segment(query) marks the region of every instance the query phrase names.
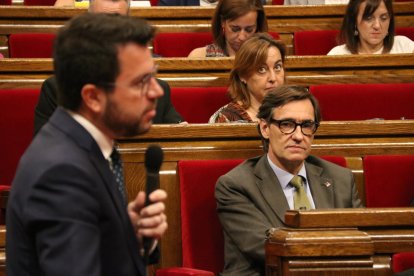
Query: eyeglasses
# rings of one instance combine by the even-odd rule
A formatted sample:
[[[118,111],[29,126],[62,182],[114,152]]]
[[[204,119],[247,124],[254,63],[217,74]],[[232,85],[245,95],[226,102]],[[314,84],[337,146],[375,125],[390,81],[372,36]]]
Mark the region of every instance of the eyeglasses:
[[[287,134],[292,134],[296,129],[298,125],[299,127],[300,125],[302,134],[306,136],[310,136],[314,134],[319,126],[319,123],[311,120],[307,120],[300,122],[302,123],[298,123],[295,121],[290,119],[282,120],[275,120],[277,119],[270,118],[269,123],[274,124],[278,126],[282,133]]]
[[[135,80],[132,84],[118,83],[108,83],[102,82],[104,83],[99,83],[98,86],[105,87],[124,87],[135,91],[139,91],[141,97],[146,96],[149,90],[151,80],[156,77],[156,76],[158,69],[158,65],[155,65],[153,71],[153,72],[146,74],[140,79],[136,81]]]

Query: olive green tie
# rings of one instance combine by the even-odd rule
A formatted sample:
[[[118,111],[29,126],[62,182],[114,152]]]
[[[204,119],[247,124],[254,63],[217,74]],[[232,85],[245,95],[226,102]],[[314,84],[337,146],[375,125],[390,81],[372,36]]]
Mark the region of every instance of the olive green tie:
[[[290,182],[290,184],[296,188],[296,190],[294,194],[294,209],[299,210],[310,210],[311,206],[305,190],[303,180],[301,176],[294,176]]]

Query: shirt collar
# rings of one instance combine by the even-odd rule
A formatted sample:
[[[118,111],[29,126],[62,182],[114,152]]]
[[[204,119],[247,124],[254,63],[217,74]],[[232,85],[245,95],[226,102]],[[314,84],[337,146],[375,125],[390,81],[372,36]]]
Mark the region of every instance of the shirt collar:
[[[75,121],[76,121],[86,129],[86,130],[93,138],[97,143],[105,159],[109,160],[113,149],[114,144],[114,140],[107,136],[101,131],[92,123],[87,119],[83,116],[78,113],[68,110],[66,110]]]
[[[269,157],[267,153],[267,158],[270,166],[274,172],[277,177],[282,188],[282,189],[286,189],[290,182],[294,176],[294,175],[282,169],[273,163]],[[305,184],[307,183],[306,170],[306,169],[303,162],[302,166],[299,171],[298,175],[302,176],[305,180]]]

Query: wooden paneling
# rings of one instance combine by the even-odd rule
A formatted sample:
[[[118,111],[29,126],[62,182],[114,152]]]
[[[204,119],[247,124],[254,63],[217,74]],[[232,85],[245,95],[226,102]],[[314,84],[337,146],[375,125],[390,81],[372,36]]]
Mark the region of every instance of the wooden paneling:
[[[281,38],[287,46],[289,54],[293,54],[293,32],[300,30],[310,30],[339,29],[342,21],[343,15],[345,11],[345,5],[277,6],[267,5],[265,9],[268,21],[270,31],[281,33]],[[83,8],[68,8],[25,6],[2,6],[0,10],[0,35],[6,36],[12,33],[43,32],[56,32],[67,20],[76,15],[87,11]],[[151,23],[158,28],[159,32],[206,32],[210,31],[211,23],[211,19],[215,9],[211,7],[140,7],[138,8],[132,8],[130,14],[138,17],[145,18]],[[400,2],[394,4],[394,9],[397,27],[414,27],[414,3],[409,3]]]
[[[369,55],[343,56],[288,56],[285,63],[287,83],[307,86],[317,84],[360,83],[391,83],[414,82],[414,54],[395,54],[391,55],[381,55],[377,56]],[[155,62],[159,64],[158,77],[169,82],[170,86],[181,87],[227,86],[229,75],[233,62],[233,58],[190,59],[186,58],[157,58]],[[33,87],[39,87],[45,78],[53,74],[53,65],[51,59],[0,59],[0,88]]]
[[[391,258],[394,253],[414,250],[414,208],[373,208],[369,209],[336,209],[301,211],[287,211],[285,218],[289,228],[273,229],[269,232],[266,244],[266,275],[280,276],[285,275],[367,275],[393,275],[391,267]]]

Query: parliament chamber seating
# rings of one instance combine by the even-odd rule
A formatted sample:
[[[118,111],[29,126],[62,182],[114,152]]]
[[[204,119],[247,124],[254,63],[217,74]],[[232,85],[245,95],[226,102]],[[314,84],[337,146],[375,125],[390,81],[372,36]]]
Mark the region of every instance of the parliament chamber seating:
[[[213,39],[211,32],[188,32],[186,33],[160,33],[156,35],[153,41],[153,50],[154,54],[160,55],[162,57],[187,57],[188,55],[193,49],[207,45],[212,43]]]
[[[377,156],[367,156],[363,158],[363,165],[365,181],[366,207],[404,207],[413,206],[414,202],[414,155],[379,155]],[[401,252],[393,255],[392,260],[393,271],[397,273],[414,267],[414,252]]]
[[[310,92],[317,98],[319,102],[323,120],[333,121],[350,120],[356,120],[383,119],[387,120],[410,119],[414,119],[414,110],[411,105],[414,101],[414,83],[397,83],[395,84],[341,84],[319,85],[310,86]]]
[[[165,268],[157,270],[156,276],[182,275],[216,275],[223,270],[224,262],[224,241],[221,227],[216,210],[216,204],[214,196],[214,189],[218,178],[240,164],[244,160],[236,159],[231,159],[227,160],[187,160],[178,162],[178,170],[180,181],[181,209],[182,256],[182,267]]]
[[[294,32],[294,55],[326,55],[333,48],[338,45],[338,40],[339,30],[306,30],[302,31],[298,31]],[[403,35],[408,37],[412,40],[414,40],[414,27],[403,27],[395,29],[396,35]]]
[[[193,49],[205,46],[213,42],[213,37],[211,32],[181,32],[177,33],[160,33],[156,35],[153,41],[153,53],[162,57],[187,57],[188,55]],[[272,37],[276,39],[280,39],[279,34],[275,32],[268,32]]]
[[[18,33],[9,35],[9,56],[12,58],[51,58],[53,54],[53,43],[56,35],[51,33]]]
[[[175,108],[188,123],[207,123],[211,115],[221,107],[230,102],[226,87],[171,87],[171,100]]]
[[[337,46],[337,36],[339,32],[338,30],[315,30],[313,31],[298,31],[294,32],[294,51],[295,55],[326,55],[333,47]]]
[[[24,5],[29,6],[54,6],[56,0],[24,0]]]
[[[393,271],[394,273],[398,273],[406,270],[414,268],[414,252],[400,252],[402,253],[397,253],[393,255],[392,264]]]
[[[414,202],[414,155],[371,155],[363,158],[364,181],[365,185],[366,203],[366,207],[405,207],[412,206]]]
[[[401,28],[396,28],[396,34],[398,35],[402,35],[406,36],[412,40],[414,41],[414,27],[399,27]]]
[[[2,215],[0,218],[0,224],[4,222],[4,212],[7,202],[7,194],[9,190],[20,158],[33,138],[34,114],[35,106],[38,100],[39,93],[39,89],[0,89],[0,108],[1,112],[0,119],[0,127],[1,131],[0,142],[2,146],[2,158],[0,158],[0,209],[2,209]]]

